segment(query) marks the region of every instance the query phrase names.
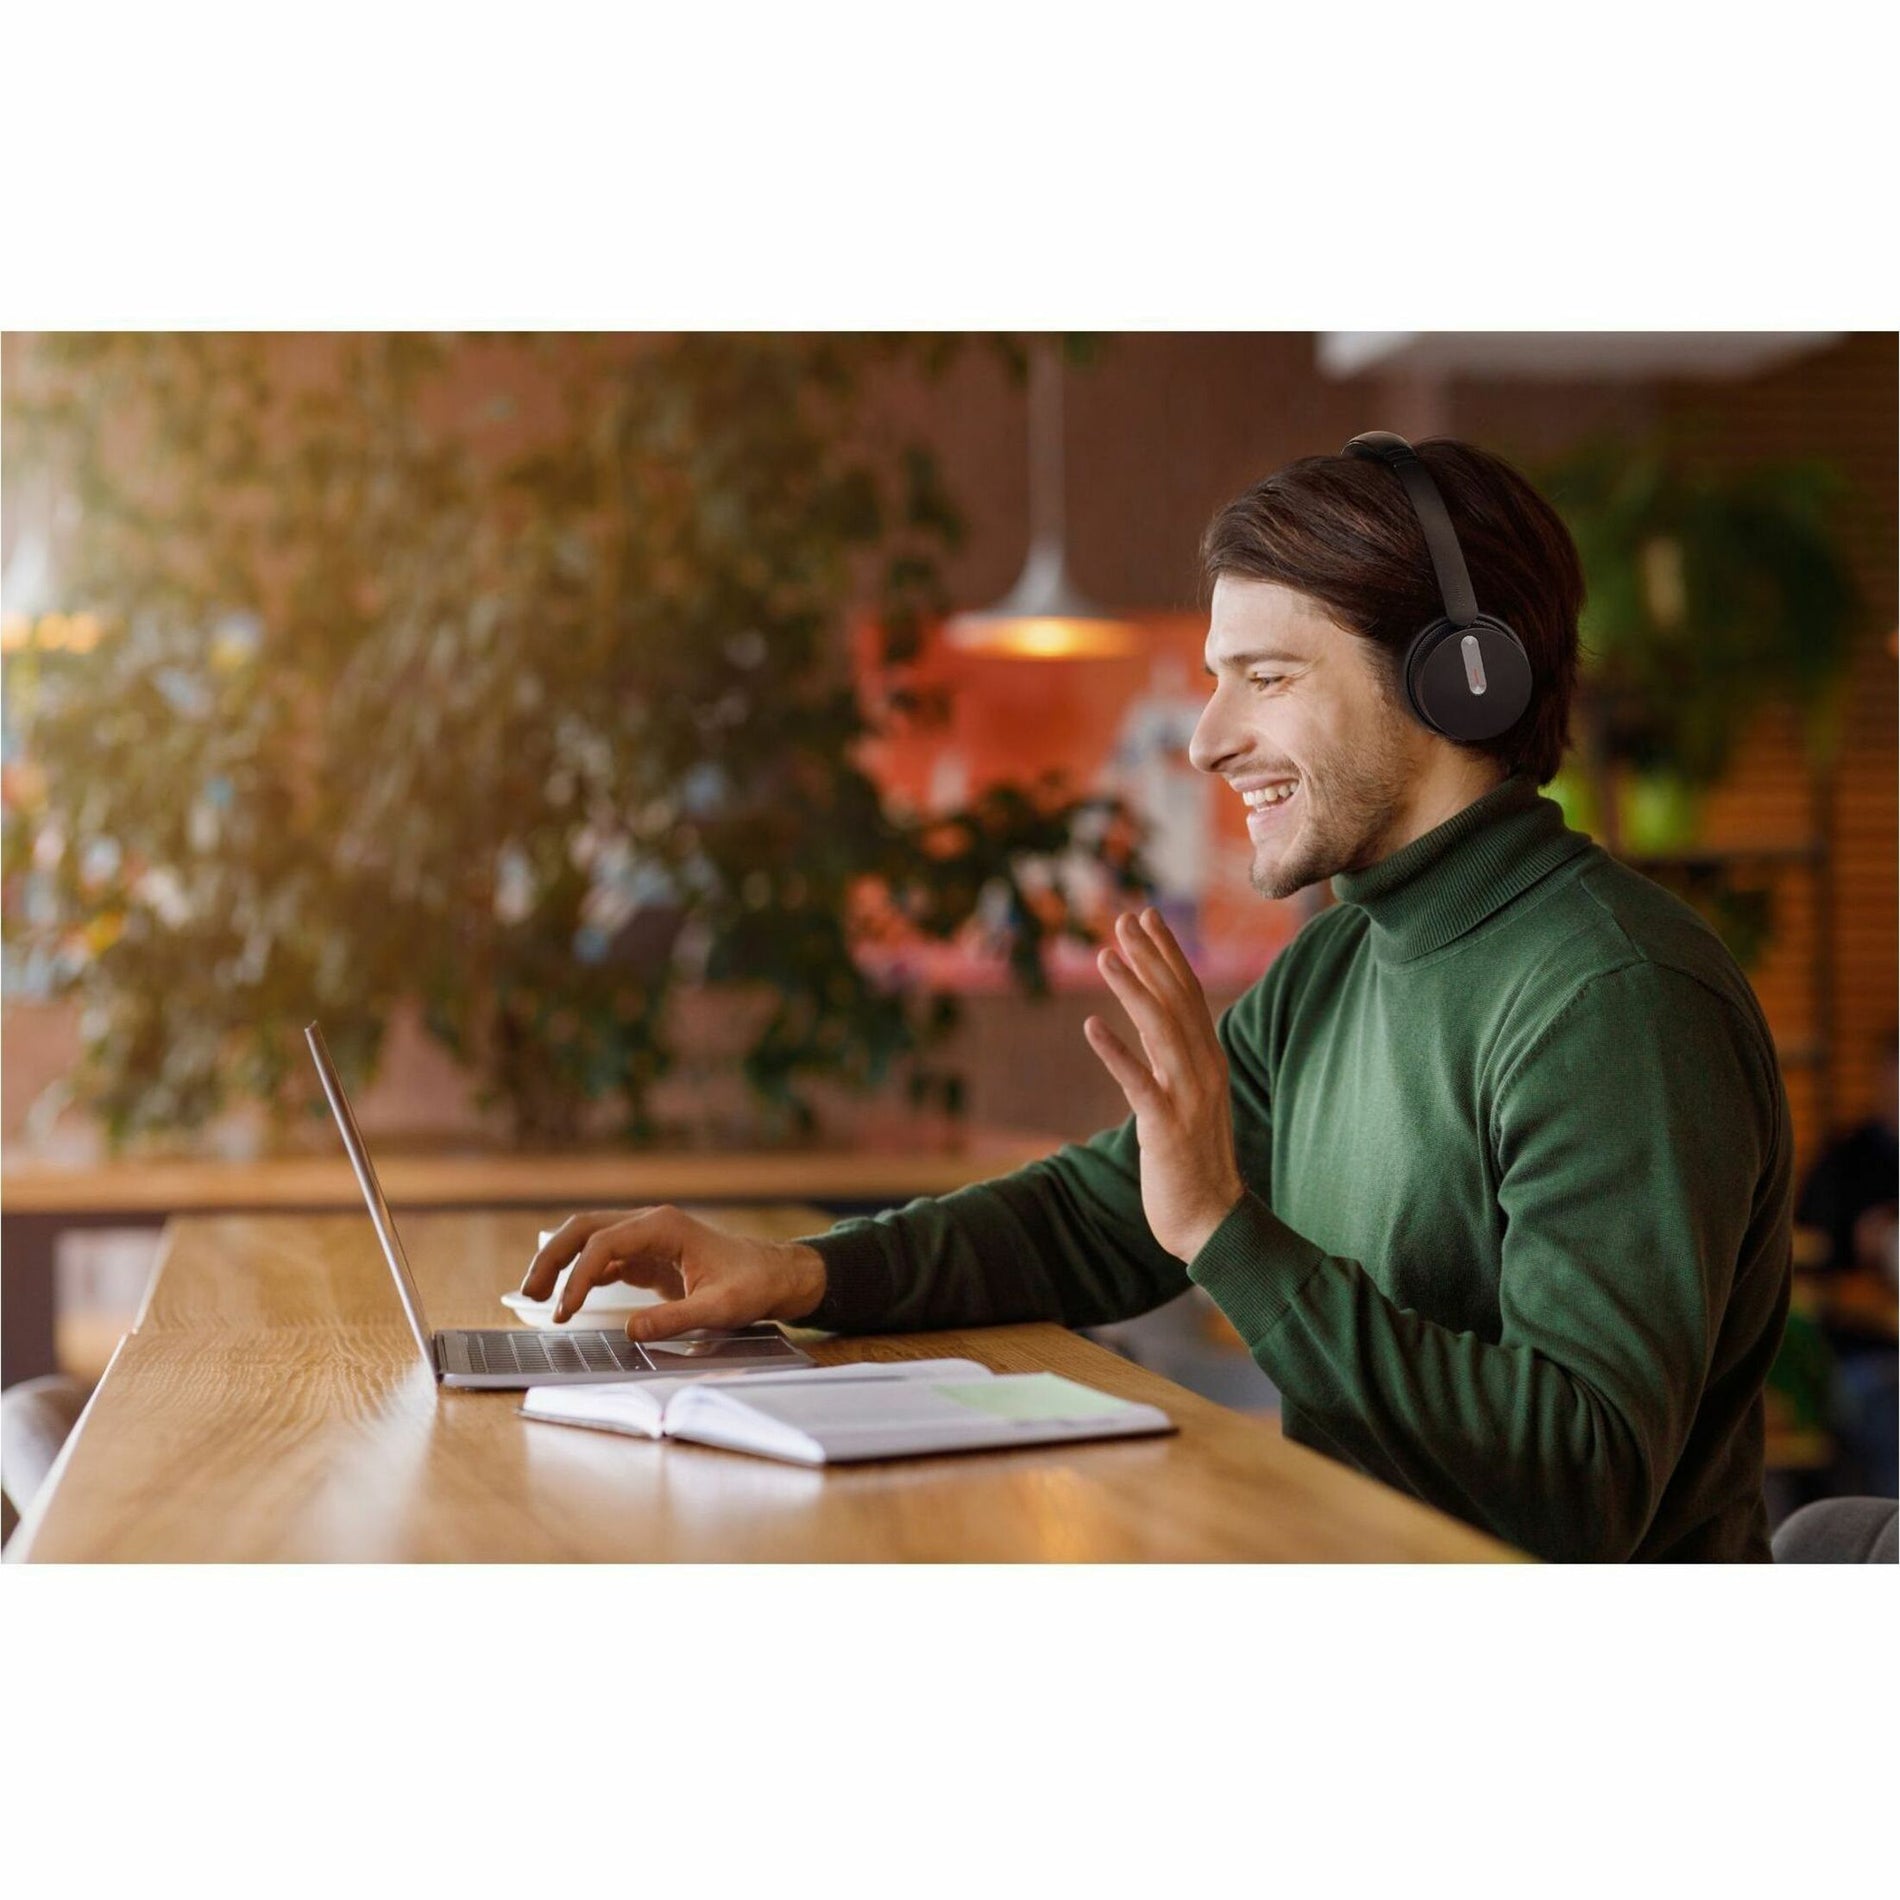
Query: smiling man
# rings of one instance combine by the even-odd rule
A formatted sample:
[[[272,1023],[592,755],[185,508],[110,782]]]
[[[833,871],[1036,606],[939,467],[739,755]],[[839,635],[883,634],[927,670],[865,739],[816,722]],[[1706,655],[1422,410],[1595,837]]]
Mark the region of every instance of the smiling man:
[[[638,1338],[768,1317],[865,1332],[1049,1318],[1077,1326],[1131,1317],[1197,1284],[1219,1304],[1282,1393],[1287,1434],[1546,1558],[1766,1559],[1762,1386],[1786,1320],[1792,1140],[1770,1032],[1734,961],[1691,911],[1572,831],[1540,792],[1566,746],[1583,586],[1574,545],[1550,506],[1508,464],[1465,444],[1375,438],[1293,464],[1221,510],[1202,547],[1213,596],[1205,659],[1213,685],[1190,755],[1247,802],[1254,886],[1269,899],[1330,879],[1335,897],[1216,1025],[1184,955],[1154,912],[1120,919],[1099,963],[1134,1035],[1091,1016],[1086,1038],[1128,1098],[1126,1123],[1001,1179],[781,1246],[730,1238],[667,1208],[577,1217],[536,1257],[525,1290],[544,1298],[569,1260],[568,1310],[601,1280],[629,1278],[674,1296],[629,1324]]]

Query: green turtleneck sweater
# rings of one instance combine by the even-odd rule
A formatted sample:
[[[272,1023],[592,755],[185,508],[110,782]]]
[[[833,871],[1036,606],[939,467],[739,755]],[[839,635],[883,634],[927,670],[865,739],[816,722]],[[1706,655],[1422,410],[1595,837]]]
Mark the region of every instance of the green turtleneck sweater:
[[[1283,1395],[1286,1433],[1546,1559],[1766,1559],[1762,1384],[1784,1329],[1790,1257],[1791,1133],[1772,1039],[1746,980],[1713,934],[1681,903],[1564,826],[1559,809],[1519,777],[1368,870],[1334,880],[1338,904],[1313,919],[1219,1025],[1232,1079],[1237,1156],[1248,1191],[1186,1268],[1156,1244],[1142,1215],[1133,1120],[1006,1177],[815,1236],[829,1285],[812,1323],[840,1330],[901,1330],[1046,1318],[1077,1326],[1132,1317],[1198,1283],[1216,1300]]]

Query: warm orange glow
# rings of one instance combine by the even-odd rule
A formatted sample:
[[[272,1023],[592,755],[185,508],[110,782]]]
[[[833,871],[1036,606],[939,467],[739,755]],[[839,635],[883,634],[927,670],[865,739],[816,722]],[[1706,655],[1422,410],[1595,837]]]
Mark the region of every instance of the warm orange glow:
[[[952,618],[945,628],[948,643],[962,651],[1004,658],[1061,660],[1129,657],[1140,649],[1141,633],[1135,624],[1118,620],[966,614]]]
[[[49,613],[34,621],[31,616],[11,612],[0,619],[0,651],[13,654],[30,646],[46,651],[90,652],[98,645],[103,633],[102,622],[93,614],[81,612],[75,614]]]

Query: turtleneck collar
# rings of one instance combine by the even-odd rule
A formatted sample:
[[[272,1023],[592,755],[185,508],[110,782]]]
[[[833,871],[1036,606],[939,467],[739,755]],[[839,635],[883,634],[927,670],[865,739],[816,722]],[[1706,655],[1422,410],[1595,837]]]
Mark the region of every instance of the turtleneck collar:
[[[1404,962],[1429,954],[1473,930],[1561,864],[1592,847],[1589,839],[1566,828],[1560,807],[1541,796],[1529,776],[1512,776],[1444,823],[1369,868],[1333,878],[1332,889],[1339,902],[1360,906],[1368,915],[1374,952],[1384,961]]]

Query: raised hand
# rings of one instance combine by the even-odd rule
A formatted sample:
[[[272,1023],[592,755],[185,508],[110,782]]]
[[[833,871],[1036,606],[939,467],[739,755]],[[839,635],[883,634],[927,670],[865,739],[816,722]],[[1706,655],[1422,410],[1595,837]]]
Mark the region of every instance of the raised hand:
[[[1100,1017],[1090,1016],[1083,1025],[1088,1043],[1122,1089],[1136,1121],[1144,1213],[1158,1243],[1183,1261],[1191,1260],[1246,1190],[1235,1158],[1227,1061],[1200,983],[1159,913],[1149,908],[1138,919],[1125,913],[1116,922],[1112,945],[1098,953],[1098,964],[1140,1038],[1140,1056]]]

